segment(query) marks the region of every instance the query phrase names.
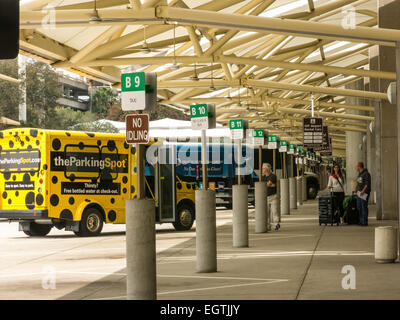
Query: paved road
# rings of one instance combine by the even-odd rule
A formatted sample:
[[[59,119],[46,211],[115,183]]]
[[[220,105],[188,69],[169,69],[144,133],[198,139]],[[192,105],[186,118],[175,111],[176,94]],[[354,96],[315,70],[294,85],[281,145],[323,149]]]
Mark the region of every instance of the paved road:
[[[0,270],[0,299],[58,299],[95,281],[101,280],[105,275],[117,273],[126,266],[125,243],[125,225],[105,225],[102,234],[95,238],[83,238],[77,237],[71,232],[67,232],[53,228],[49,235],[44,238],[29,238],[23,233],[18,231],[18,223],[10,223],[2,221],[0,225],[0,255],[1,259]],[[157,252],[159,253],[194,238],[195,234],[195,226],[190,232],[176,232],[171,224],[156,225]],[[230,211],[218,210],[218,225],[226,224],[231,218]],[[56,277],[56,290],[43,289],[42,282],[46,288],[51,286],[54,273]]]
[[[249,230],[250,248],[232,248],[232,212],[227,210],[217,210],[218,273],[201,274],[195,273],[195,231],[175,232],[169,224],[157,226],[157,286],[159,299],[347,299],[400,299],[399,264],[377,264],[374,260],[374,227],[381,225],[397,225],[397,221],[377,221],[371,217],[369,227],[353,226],[318,226],[316,201],[308,201],[301,208],[282,218],[282,229],[265,234],[254,234],[254,211],[250,209]],[[17,224],[0,223],[0,299],[125,299],[125,226],[106,225],[102,236],[95,238],[79,238],[70,233],[54,230],[45,238],[29,238],[17,231]],[[343,266],[354,266],[356,289],[344,289],[342,285],[344,276]],[[51,288],[55,278],[55,290]],[[370,213],[372,217],[374,212],[372,207]]]

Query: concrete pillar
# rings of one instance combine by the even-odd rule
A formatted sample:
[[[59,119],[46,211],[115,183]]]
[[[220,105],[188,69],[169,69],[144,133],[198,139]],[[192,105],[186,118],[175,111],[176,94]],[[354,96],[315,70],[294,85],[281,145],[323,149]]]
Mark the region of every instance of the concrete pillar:
[[[358,173],[355,168],[357,162],[362,160],[365,164],[363,145],[363,137],[364,133],[358,132],[346,131],[346,183],[346,194],[352,194],[353,186],[357,179]],[[364,90],[364,79],[359,80],[345,86],[347,89]],[[363,99],[355,97],[346,97],[346,104],[360,105],[364,103]],[[346,113],[360,115],[364,115],[363,111],[356,110],[346,109]]]
[[[303,195],[302,186],[303,188],[302,176],[298,176],[296,179],[296,183],[297,205],[299,206],[303,204]]]
[[[367,148],[366,157],[366,167],[370,169],[376,168],[375,167],[375,132],[374,123],[373,121],[369,121],[366,126],[367,130],[367,143],[366,150]],[[376,187],[375,185],[376,179],[374,170],[371,170],[371,194],[369,200],[370,205],[375,203],[376,195]],[[372,112],[369,114],[372,115]]]
[[[19,121],[22,122],[26,122],[27,120],[27,115],[26,94],[26,65],[27,61],[26,57],[22,55],[18,55],[18,72],[19,76],[18,77],[20,81],[19,84],[19,90],[20,93],[19,98]]]
[[[290,205],[290,210],[295,209],[297,209],[297,200],[296,179],[295,177],[291,177],[290,179],[289,177],[289,187]]]
[[[216,222],[216,204],[215,191],[211,190],[196,190],[195,194],[196,204],[196,271],[200,273],[213,272],[217,272],[217,255]]]
[[[398,256],[397,229],[398,228],[389,226],[385,226],[383,227],[379,227],[375,228],[375,258],[376,262],[381,263],[394,263]]]
[[[131,199],[126,201],[126,232],[127,286],[127,300],[156,300],[156,259],[155,236],[155,205],[153,200],[143,199]]]
[[[302,176],[302,196],[303,202],[306,201],[307,201],[307,180],[305,176]]]
[[[375,130],[376,146],[375,144],[376,158],[375,166],[373,172],[372,180],[376,179],[377,219],[397,219],[398,206],[397,202],[398,196],[397,186],[399,181],[393,177],[397,177],[397,151],[398,147],[397,126],[397,106],[384,100],[375,103]],[[370,61],[370,68],[383,71],[392,72],[396,72],[396,56],[394,47],[382,46],[374,46],[369,49]],[[400,1],[396,0],[378,0],[378,27],[383,28],[396,29],[400,29]],[[371,79],[370,84],[370,89],[375,91],[386,92],[388,85],[393,80],[381,79]]]
[[[267,195],[267,187],[265,182],[255,182],[255,233],[263,233],[268,232],[269,221]]]
[[[234,185],[233,188],[233,247],[248,247],[249,243],[248,238],[248,185]]]
[[[289,183],[289,179],[280,179],[280,183],[281,203],[281,214],[284,215],[289,215],[290,213],[290,202]]]

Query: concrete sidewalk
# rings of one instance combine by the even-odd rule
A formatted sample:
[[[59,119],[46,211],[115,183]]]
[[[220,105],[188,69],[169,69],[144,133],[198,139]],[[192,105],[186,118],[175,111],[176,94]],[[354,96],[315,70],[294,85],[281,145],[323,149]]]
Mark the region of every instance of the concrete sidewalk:
[[[292,211],[292,215],[282,217],[281,230],[263,234],[254,234],[254,210],[250,208],[250,248],[232,248],[232,224],[228,223],[218,228],[218,273],[201,274],[195,273],[195,237],[189,240],[162,252],[157,255],[158,290],[158,299],[377,299],[400,299],[400,264],[377,264],[374,260],[374,227],[384,225],[397,225],[397,221],[377,221],[371,217],[368,228],[356,225],[328,226],[318,226],[317,201],[307,201],[300,209]],[[118,271],[62,297],[62,299],[125,299],[125,269]],[[356,290],[346,290],[342,288],[342,279],[346,276],[342,272],[342,268],[347,265],[355,266],[356,274]],[[370,217],[374,216],[374,208],[370,207]]]

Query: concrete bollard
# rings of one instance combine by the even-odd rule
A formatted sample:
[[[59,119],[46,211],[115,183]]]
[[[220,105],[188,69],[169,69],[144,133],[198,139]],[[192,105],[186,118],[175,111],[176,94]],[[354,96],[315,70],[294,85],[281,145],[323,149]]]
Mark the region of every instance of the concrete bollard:
[[[300,176],[299,175],[296,179],[296,183],[297,205],[299,206],[303,204],[303,198],[302,185],[303,185],[302,181],[302,177]]]
[[[200,273],[217,272],[217,255],[216,222],[216,204],[215,191],[211,190],[196,190],[195,194],[196,204],[196,271]]]
[[[292,177],[290,178],[289,179],[289,189],[290,205],[290,209],[297,209],[297,201],[296,178]]]
[[[126,255],[127,265],[126,269],[127,273],[127,300],[154,300],[157,298],[156,289],[156,258],[155,235],[155,204],[153,200],[143,199],[131,199],[126,201]]]
[[[387,226],[380,227],[375,227],[375,259],[377,263],[393,263],[397,258],[398,254],[397,231],[397,227]]]
[[[249,243],[248,238],[248,185],[234,185],[233,188],[233,247],[248,247]]]
[[[281,215],[289,215],[290,213],[290,203],[289,184],[289,180],[287,179],[280,179],[280,183],[281,203]]]
[[[255,233],[263,233],[268,232],[269,219],[268,218],[268,212],[267,191],[267,187],[265,182],[255,182]]]
[[[305,176],[302,176],[302,194],[303,202],[306,201],[307,201],[307,180]]]

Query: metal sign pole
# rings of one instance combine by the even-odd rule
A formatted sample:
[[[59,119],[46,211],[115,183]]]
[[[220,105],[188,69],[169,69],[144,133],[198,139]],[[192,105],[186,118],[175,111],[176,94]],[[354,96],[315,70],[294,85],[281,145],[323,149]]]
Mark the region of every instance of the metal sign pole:
[[[276,149],[273,149],[273,173],[276,174]]]
[[[262,179],[262,146],[259,146],[259,180],[261,183]]]
[[[287,153],[283,152],[283,178],[285,179],[287,178],[286,165],[286,154]]]
[[[241,185],[241,170],[242,154],[242,143],[241,139],[238,139],[238,171],[238,185]]]
[[[207,190],[208,189],[207,184],[207,144],[206,131],[207,130],[203,129],[201,130],[201,134],[202,154],[202,160],[203,182],[203,190]]]

